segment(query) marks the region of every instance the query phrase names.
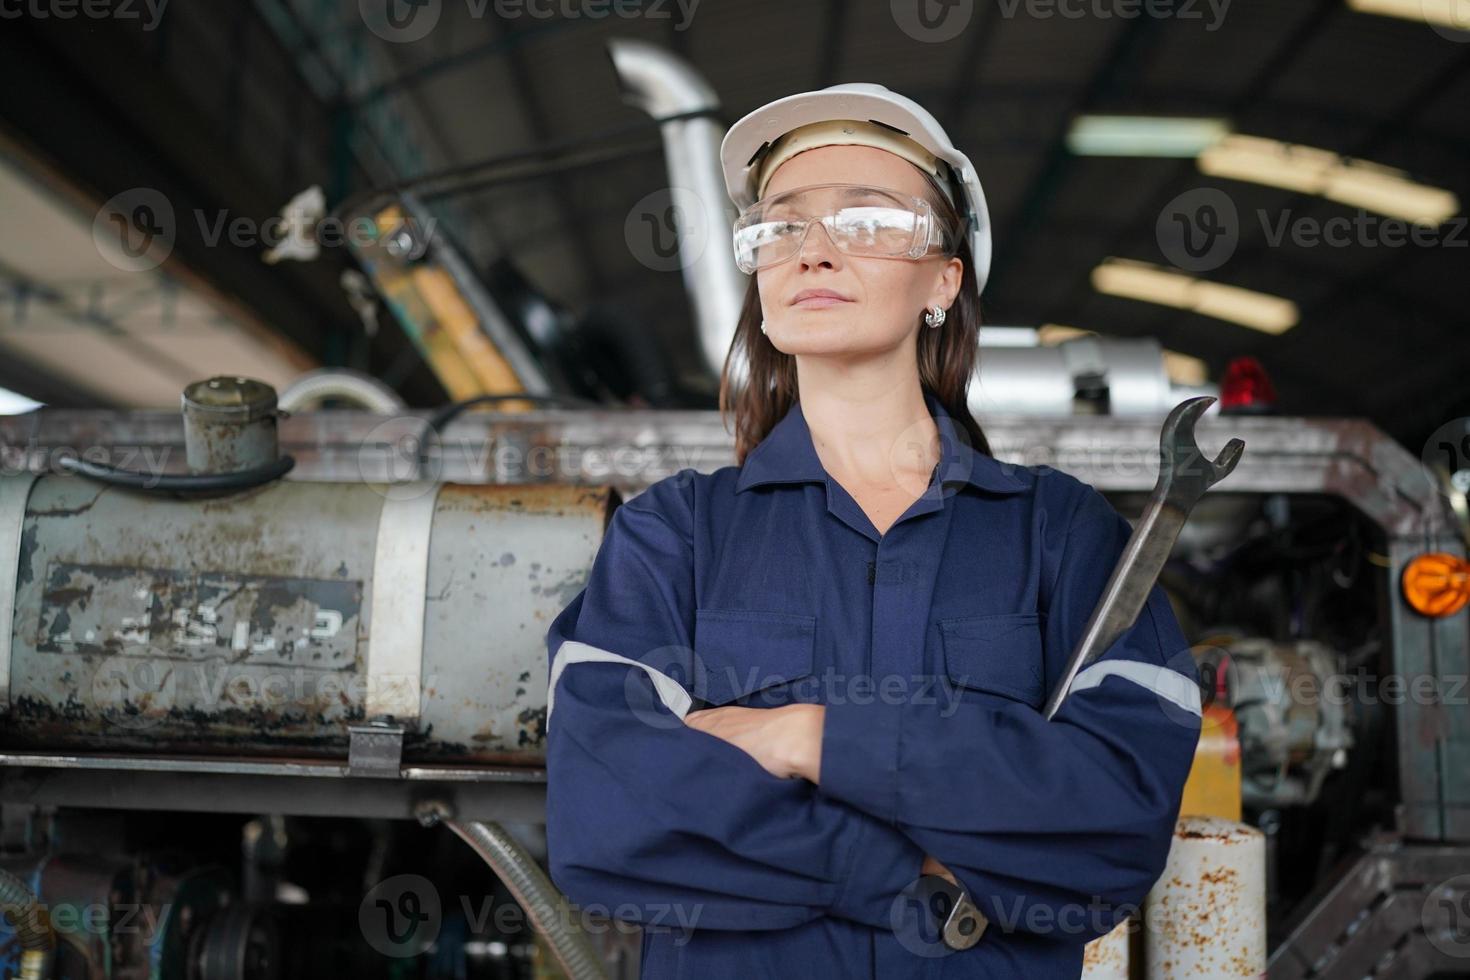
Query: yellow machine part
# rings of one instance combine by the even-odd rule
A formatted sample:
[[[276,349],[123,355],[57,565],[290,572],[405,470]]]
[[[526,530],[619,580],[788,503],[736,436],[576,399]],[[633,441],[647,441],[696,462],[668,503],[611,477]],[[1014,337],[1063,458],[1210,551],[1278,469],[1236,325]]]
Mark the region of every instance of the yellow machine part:
[[[1229,708],[1219,704],[1211,704],[1204,708],[1201,734],[1194,759],[1183,793],[1180,815],[1216,816],[1239,822],[1242,815],[1241,760],[1237,720]]]
[[[482,329],[477,318],[448,271],[430,264],[415,264],[401,269],[379,268],[373,273],[380,291],[399,310],[409,334],[452,399],[459,402],[483,394],[508,394],[524,391],[524,386],[509,362]],[[404,220],[401,210],[395,205],[375,216],[380,233],[386,233]],[[496,411],[515,412],[536,407],[529,401],[504,400],[496,405]]]

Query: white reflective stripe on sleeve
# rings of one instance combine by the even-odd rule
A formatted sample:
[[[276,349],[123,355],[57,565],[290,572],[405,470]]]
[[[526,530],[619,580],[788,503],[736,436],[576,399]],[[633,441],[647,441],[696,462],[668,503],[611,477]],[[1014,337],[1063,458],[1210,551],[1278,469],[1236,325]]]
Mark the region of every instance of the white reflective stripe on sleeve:
[[[1107,676],[1118,676],[1136,683],[1185,710],[1197,715],[1202,715],[1200,692],[1198,686],[1181,673],[1161,666],[1128,660],[1110,660],[1096,663],[1080,672],[1074,679],[1068,694],[1098,686]]]
[[[652,681],[656,692],[665,706],[682,720],[692,705],[692,698],[684,687],[671,677],[646,664],[621,655],[580,642],[568,640],[562,643],[554,657],[549,680],[546,721],[546,727],[549,732],[555,691],[559,678],[567,665],[582,662],[596,662],[619,663],[646,671]]]

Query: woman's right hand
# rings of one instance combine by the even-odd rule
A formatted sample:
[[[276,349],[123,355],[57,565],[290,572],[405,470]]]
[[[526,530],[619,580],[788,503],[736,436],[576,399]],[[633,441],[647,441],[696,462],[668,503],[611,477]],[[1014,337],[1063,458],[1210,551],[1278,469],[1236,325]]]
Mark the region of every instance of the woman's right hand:
[[[954,875],[941,863],[926,854],[921,869],[921,875],[938,875],[943,877],[959,888],[959,884]]]

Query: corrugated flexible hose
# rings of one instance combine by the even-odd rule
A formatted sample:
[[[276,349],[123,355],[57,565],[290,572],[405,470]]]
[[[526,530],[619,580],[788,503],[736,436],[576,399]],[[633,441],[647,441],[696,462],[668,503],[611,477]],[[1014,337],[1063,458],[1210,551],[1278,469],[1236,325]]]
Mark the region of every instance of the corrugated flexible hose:
[[[552,882],[520,844],[496,822],[456,821],[443,804],[420,804],[419,817],[422,823],[442,822],[476,852],[505,884],[515,899],[526,911],[534,928],[545,937],[558,963],[570,980],[608,980],[601,959],[585,934],[574,923],[568,906]]]
[[[49,976],[51,963],[55,948],[55,936],[46,913],[31,890],[22,879],[0,868],[0,907],[13,925],[22,950],[19,980],[46,980]]]

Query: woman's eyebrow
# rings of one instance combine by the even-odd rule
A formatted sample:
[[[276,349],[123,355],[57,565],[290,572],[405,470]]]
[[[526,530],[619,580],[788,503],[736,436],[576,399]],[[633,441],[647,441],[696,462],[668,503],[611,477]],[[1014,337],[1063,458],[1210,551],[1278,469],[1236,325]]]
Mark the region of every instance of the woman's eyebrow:
[[[846,188],[841,195],[843,199],[848,200],[857,198],[880,197],[886,198],[897,204],[904,204],[903,200],[894,194],[879,188],[864,187],[860,188]]]

